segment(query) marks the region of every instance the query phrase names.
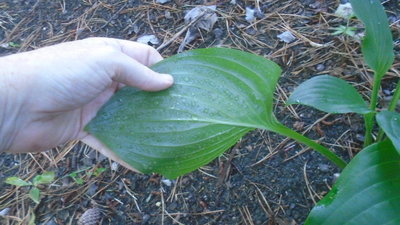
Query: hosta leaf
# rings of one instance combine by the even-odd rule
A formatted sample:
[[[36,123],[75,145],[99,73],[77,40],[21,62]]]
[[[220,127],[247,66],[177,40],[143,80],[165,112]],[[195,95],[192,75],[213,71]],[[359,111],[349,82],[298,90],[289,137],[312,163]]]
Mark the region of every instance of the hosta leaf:
[[[112,98],[99,112],[95,119],[91,121],[86,130],[93,134],[120,157],[133,167],[144,173],[156,172],[171,178],[187,173],[209,162],[233,145],[246,133],[255,128],[273,129],[280,125],[272,114],[273,92],[281,71],[276,64],[259,56],[236,50],[219,48],[209,48],[189,51],[166,59],[152,67],[155,71],[172,74],[175,81],[174,86],[167,90],[159,92],[145,92],[129,87],[125,87],[115,94]]]
[[[389,140],[375,144],[368,147],[356,155],[356,156],[343,171],[337,182],[326,196],[314,207],[306,221],[305,225],[336,225],[340,224],[355,225],[375,225],[380,224],[393,225],[400,224],[400,157]]]
[[[391,140],[399,153],[400,153],[400,114],[395,112],[385,111],[381,111],[383,112],[379,112],[376,116],[376,119],[379,125]]]
[[[389,26],[387,17],[380,0],[350,0],[353,10],[357,17],[365,24],[366,34],[362,42],[362,52],[366,62],[376,73],[380,77],[386,73],[391,66],[394,60],[393,45],[392,35]]]
[[[353,112],[363,114],[370,113],[367,104],[362,98],[355,88],[343,80],[332,76],[323,75],[312,78],[306,81],[296,88],[289,98],[286,104],[300,104],[310,106],[325,112],[332,113],[346,113]]]

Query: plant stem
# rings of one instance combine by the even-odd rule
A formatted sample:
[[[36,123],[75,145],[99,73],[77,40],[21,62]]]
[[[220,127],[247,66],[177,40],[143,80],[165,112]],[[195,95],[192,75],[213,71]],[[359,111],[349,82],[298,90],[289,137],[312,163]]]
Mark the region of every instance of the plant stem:
[[[400,98],[400,79],[399,79],[394,93],[390,103],[389,106],[388,111],[394,111]]]
[[[364,148],[368,146],[373,142],[372,137],[372,131],[374,124],[374,115],[372,114],[368,114],[364,116],[366,130],[365,128],[365,135]],[[375,112],[377,103],[379,88],[380,90],[381,79],[382,75],[374,73],[374,81],[373,86],[370,103],[370,110]]]
[[[389,105],[388,110],[389,111],[394,111],[400,98],[400,78],[397,83],[397,85],[394,93]],[[380,141],[382,141],[384,136],[384,133],[382,129],[379,129],[377,140]]]
[[[312,140],[288,128],[281,124],[279,124],[279,127],[274,130],[276,132],[284,136],[286,136],[295,140],[300,143],[304,144],[309,147],[315,150],[327,158],[334,163],[340,168],[342,169],[347,166],[345,161],[344,161],[335,154],[328,149]]]
[[[372,138],[373,120],[373,114],[368,114],[364,115],[365,132],[364,139],[364,144],[363,146],[364,148],[368,146],[372,143]]]

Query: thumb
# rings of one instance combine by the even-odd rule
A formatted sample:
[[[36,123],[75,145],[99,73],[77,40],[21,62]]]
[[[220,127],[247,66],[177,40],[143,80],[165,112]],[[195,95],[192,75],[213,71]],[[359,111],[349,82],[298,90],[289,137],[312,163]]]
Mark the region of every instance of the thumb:
[[[136,87],[143,90],[150,91],[159,91],[165,89],[169,87],[173,84],[173,78],[171,75],[158,73],[154,71],[142,64],[128,56],[122,53],[118,57],[114,58],[116,67],[114,73],[112,77],[113,80],[124,84],[130,86]]]

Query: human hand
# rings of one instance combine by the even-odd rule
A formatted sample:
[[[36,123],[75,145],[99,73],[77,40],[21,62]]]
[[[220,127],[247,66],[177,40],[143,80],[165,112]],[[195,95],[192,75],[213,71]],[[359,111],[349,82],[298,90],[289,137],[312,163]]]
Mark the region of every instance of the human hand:
[[[123,85],[133,86],[148,91],[157,91],[167,88],[173,84],[173,78],[169,75],[156,73],[147,67],[161,60],[161,55],[153,48],[143,44],[122,40],[106,38],[90,38],[78,41],[68,42],[32,51],[8,56],[0,58],[0,151],[18,152],[39,151],[52,148],[71,140],[79,139],[100,150],[106,155],[114,159],[118,158],[109,151],[95,138],[83,130],[86,124],[92,119],[103,104]]]

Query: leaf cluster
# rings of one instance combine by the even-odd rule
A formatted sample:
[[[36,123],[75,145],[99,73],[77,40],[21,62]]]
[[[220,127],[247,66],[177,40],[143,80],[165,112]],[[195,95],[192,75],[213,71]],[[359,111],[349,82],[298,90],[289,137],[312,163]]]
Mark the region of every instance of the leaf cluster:
[[[90,170],[91,168],[87,168],[75,171],[68,174],[67,177],[69,177],[73,179],[75,183],[79,184],[80,185],[84,184],[85,182],[84,178],[93,176],[97,177],[99,176],[108,169],[100,167],[98,168],[94,168],[91,170]]]
[[[14,177],[8,177],[5,182],[8,184],[13,185],[19,187],[30,186],[31,188],[29,192],[29,196],[36,204],[40,204],[41,194],[39,187],[39,185],[49,184],[53,182],[55,178],[55,173],[51,171],[49,172],[44,172],[44,173],[40,175],[36,175],[32,180],[33,181],[26,181],[18,177],[12,176]]]

